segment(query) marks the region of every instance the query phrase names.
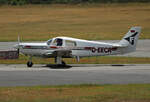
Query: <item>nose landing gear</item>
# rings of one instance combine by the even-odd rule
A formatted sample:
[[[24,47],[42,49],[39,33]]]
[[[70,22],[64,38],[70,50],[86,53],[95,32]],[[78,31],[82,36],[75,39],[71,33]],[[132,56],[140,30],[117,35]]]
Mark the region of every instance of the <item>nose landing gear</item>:
[[[33,66],[32,57],[31,55],[29,58],[29,61],[27,63],[27,67],[32,67]]]
[[[32,67],[33,66],[33,62],[32,61],[28,61],[27,63],[27,67]]]
[[[62,57],[56,57],[55,60],[56,65],[54,66],[59,67],[66,67],[67,65],[66,64],[62,59]],[[33,56],[30,56],[28,62],[27,63],[27,67],[32,67],[33,66],[32,57]]]

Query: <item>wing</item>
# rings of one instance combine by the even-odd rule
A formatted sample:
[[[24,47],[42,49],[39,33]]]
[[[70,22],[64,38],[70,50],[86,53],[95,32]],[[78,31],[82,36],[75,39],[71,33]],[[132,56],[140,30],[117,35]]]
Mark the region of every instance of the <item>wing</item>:
[[[70,50],[57,50],[53,52],[53,56],[58,56],[67,57],[71,57],[72,55],[72,51]]]
[[[45,57],[52,57],[61,56],[67,58],[73,57],[72,56],[72,51],[67,49],[56,49],[58,50],[54,50],[53,52],[47,52],[42,55]]]

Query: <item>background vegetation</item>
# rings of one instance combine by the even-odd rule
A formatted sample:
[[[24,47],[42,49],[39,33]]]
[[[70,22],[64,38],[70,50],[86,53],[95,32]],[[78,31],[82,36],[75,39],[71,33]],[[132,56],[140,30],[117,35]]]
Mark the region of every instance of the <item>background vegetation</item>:
[[[4,4],[17,5],[32,4],[51,4],[55,3],[64,4],[71,4],[86,3],[120,3],[135,2],[150,2],[149,0],[0,0],[0,4]]]
[[[141,26],[142,28],[142,34],[140,35],[140,39],[149,39],[150,37],[150,3],[125,3],[121,4],[101,4],[79,5],[68,5],[64,4],[60,5],[61,4],[47,5],[33,5],[13,6],[9,6],[5,5],[0,7],[0,41],[17,41],[17,36],[20,35],[21,41],[45,41],[53,37],[60,36],[65,36],[78,38],[92,40],[112,40],[116,39],[120,40],[132,26]]]

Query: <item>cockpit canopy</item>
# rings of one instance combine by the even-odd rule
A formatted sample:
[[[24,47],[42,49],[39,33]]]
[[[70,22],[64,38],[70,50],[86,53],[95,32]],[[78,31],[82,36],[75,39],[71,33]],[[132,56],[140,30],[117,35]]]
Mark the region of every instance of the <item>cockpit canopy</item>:
[[[53,38],[55,39],[51,39],[47,41],[47,45],[49,45],[62,46],[63,44],[63,39],[59,38]]]
[[[47,45],[60,46],[65,46],[72,47],[77,46],[76,42],[68,39],[56,38],[52,38],[54,39],[51,39],[47,41]]]

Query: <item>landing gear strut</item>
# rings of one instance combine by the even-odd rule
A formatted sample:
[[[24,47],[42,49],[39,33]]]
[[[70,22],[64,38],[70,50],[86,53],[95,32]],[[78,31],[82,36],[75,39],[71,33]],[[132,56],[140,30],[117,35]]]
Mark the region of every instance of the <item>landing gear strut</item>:
[[[58,65],[61,65],[65,66],[66,64],[62,59],[62,57],[57,56],[55,59],[55,63]]]
[[[32,57],[31,55],[29,58],[29,61],[27,63],[27,67],[32,67],[33,66]]]

